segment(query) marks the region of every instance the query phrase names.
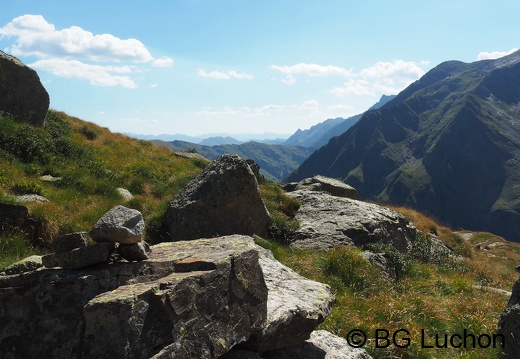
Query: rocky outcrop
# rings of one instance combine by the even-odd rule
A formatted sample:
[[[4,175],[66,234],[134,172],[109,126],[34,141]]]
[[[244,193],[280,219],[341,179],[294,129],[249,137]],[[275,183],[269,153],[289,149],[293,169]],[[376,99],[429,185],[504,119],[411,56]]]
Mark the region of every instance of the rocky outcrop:
[[[259,248],[260,254],[260,264],[262,268],[268,290],[267,315],[267,322],[261,332],[255,334],[241,347],[251,349],[258,352],[263,352],[279,348],[296,345],[308,339],[314,329],[318,325],[329,315],[335,298],[329,286],[321,283],[306,279],[274,259],[270,251]]]
[[[309,345],[323,348],[315,340],[314,328],[329,314],[334,297],[328,286],[304,278],[274,260],[270,252],[256,245],[251,237],[238,235],[223,237],[163,243],[153,246],[148,260],[136,262],[119,261],[75,270],[42,268],[24,274],[0,276],[0,352],[7,358],[55,357],[66,358],[218,358],[233,349],[253,357],[269,357],[274,350],[293,347],[281,353],[287,353],[304,345],[310,353]],[[102,242],[96,246],[108,246],[113,242]]]
[[[411,223],[398,213],[385,207],[348,198],[335,196],[325,192],[315,190],[315,186],[302,186],[298,185],[296,190],[287,194],[296,198],[302,203],[295,215],[295,220],[299,221],[301,227],[296,230],[291,245],[301,248],[312,248],[325,249],[340,245],[350,244],[360,246],[381,241],[392,245],[402,252],[407,252],[411,250],[411,244],[416,236],[416,230]]]
[[[252,332],[262,330],[267,314],[267,290],[253,240],[242,235],[220,238],[160,244],[153,247],[149,260],[138,262],[119,262],[77,270],[42,269],[24,274],[0,277],[0,351],[5,357],[16,358],[42,357],[73,358],[217,358],[235,345],[246,340]]]
[[[192,181],[180,192],[170,202],[165,214],[165,225],[173,241],[234,234],[259,235],[265,233],[270,222],[270,216],[260,196],[257,181],[247,162],[235,155],[223,155],[206,167],[203,172]]]
[[[520,343],[517,338],[520,338],[520,279],[515,282],[513,287],[510,299],[500,317],[498,325],[497,334],[503,336],[504,341],[503,350],[506,358],[516,358],[520,350]]]
[[[8,113],[13,116],[16,120],[26,122],[36,126],[43,126],[50,102],[49,95],[41,83],[37,73],[32,69],[24,65],[19,59],[0,51],[0,112]]]

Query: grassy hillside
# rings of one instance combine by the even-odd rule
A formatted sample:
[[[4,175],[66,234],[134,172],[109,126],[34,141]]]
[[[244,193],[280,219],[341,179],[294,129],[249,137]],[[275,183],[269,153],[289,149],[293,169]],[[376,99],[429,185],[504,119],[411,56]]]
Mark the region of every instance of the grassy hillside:
[[[135,140],[123,135],[112,133],[107,129],[55,111],[49,111],[44,130],[18,123],[5,116],[0,116],[0,202],[15,203],[14,195],[33,193],[41,195],[48,199],[48,203],[35,202],[26,204],[32,215],[44,223],[45,230],[41,242],[47,241],[54,236],[75,231],[88,231],[103,214],[115,205],[122,204],[140,210],[144,215],[149,239],[158,228],[162,213],[168,201],[206,165],[205,161],[174,157],[169,150],[154,145],[147,141]],[[13,247],[12,243],[17,241],[16,237],[8,239],[3,238],[0,247],[0,268],[6,260],[7,247]],[[126,188],[135,197],[126,204],[116,188]],[[51,182],[40,179],[45,175],[62,178]]]

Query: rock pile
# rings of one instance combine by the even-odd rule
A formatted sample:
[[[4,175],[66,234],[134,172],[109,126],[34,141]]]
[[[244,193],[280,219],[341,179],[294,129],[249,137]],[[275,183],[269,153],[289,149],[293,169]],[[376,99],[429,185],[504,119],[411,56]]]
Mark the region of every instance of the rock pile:
[[[19,59],[0,51],[0,111],[12,115],[16,120],[26,122],[36,126],[43,126],[50,102],[49,95],[41,83],[37,73],[32,69],[23,64]]]
[[[142,215],[139,211],[119,205],[113,208],[102,216],[89,232],[89,236],[97,243],[93,245],[87,245],[88,238],[87,233],[81,232],[69,234],[55,238],[52,243],[52,249],[54,253],[43,256],[42,261],[43,265],[48,268],[60,267],[66,269],[77,269],[117,260],[121,257],[129,261],[140,261],[148,258],[149,246],[143,241],[145,225]]]

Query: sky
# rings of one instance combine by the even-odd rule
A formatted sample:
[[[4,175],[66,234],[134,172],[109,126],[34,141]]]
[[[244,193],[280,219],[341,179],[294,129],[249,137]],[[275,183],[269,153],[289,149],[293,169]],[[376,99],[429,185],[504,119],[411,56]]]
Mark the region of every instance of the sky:
[[[361,113],[377,102],[382,95],[396,94],[440,63],[450,60],[469,62],[499,57],[520,48],[520,2],[516,0],[437,0],[433,1],[379,0],[350,1],[346,0],[149,0],[102,0],[0,0],[0,50],[17,57],[37,72],[51,99],[51,108],[108,128],[115,132],[145,134],[184,134],[188,135],[262,133],[292,134],[298,129],[306,129],[329,118],[347,117]]]

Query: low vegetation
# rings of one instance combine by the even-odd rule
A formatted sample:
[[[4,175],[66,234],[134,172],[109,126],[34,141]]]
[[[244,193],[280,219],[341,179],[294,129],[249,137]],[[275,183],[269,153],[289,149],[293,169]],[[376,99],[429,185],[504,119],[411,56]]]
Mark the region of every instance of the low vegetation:
[[[444,347],[438,348],[435,339],[438,334],[440,347],[445,343],[444,336],[457,334],[484,335],[482,345],[487,346],[486,335],[493,339],[500,315],[510,297],[488,289],[492,287],[510,291],[518,276],[514,268],[520,261],[520,244],[506,242],[501,238],[488,233],[456,232],[437,224],[434,220],[407,208],[394,208],[417,224],[419,234],[410,255],[401,254],[381,243],[369,246],[372,250],[384,253],[401,272],[396,278],[382,277],[381,272],[360,255],[361,249],[347,246],[335,248],[327,252],[298,250],[275,242],[257,238],[257,243],[271,250],[277,259],[304,276],[330,285],[337,299],[331,314],[320,327],[340,336],[348,337],[355,328],[361,330],[368,336],[364,347],[375,359],[384,358],[497,358],[501,350],[499,342],[486,348],[479,346],[478,341],[474,349],[470,336],[465,348]],[[431,252],[431,243],[427,238],[426,233],[435,233],[459,255],[447,256],[445,251]],[[498,242],[504,244],[492,250],[485,250],[485,245]],[[377,332],[380,340],[376,341]],[[385,339],[387,332],[389,341]]]
[[[363,330],[367,335],[366,348],[374,358],[496,358],[500,348],[424,348],[421,342],[421,331],[426,334],[426,346],[435,341],[435,334],[457,334],[466,330],[471,333],[493,335],[501,312],[509,298],[486,288],[491,287],[509,290],[517,277],[515,267],[520,261],[520,244],[510,243],[489,233],[456,232],[409,208],[394,208],[414,223],[420,232],[411,254],[405,255],[382,243],[373,244],[369,249],[384,254],[396,269],[396,277],[386,277],[360,255],[361,249],[345,246],[323,252],[298,250],[285,245],[299,223],[293,219],[300,203],[285,194],[275,182],[267,182],[260,187],[262,197],[273,217],[269,240],[257,238],[259,244],[273,251],[276,258],[304,276],[331,285],[337,299],[331,314],[320,327],[346,338],[353,329]],[[45,196],[51,202],[43,203],[35,202],[26,204],[32,215],[42,222],[47,237],[75,231],[88,231],[101,215],[118,203],[140,210],[145,218],[148,242],[157,242],[163,214],[169,200],[207,164],[203,161],[176,157],[170,151],[147,142],[133,139],[55,111],[50,111],[45,128],[41,129],[18,123],[5,116],[0,117],[0,201],[13,204],[15,195],[31,193]],[[38,243],[29,243],[23,234],[13,230],[0,236],[0,269],[31,254],[44,252],[45,237]],[[432,252],[429,234],[435,234],[455,254],[451,256],[440,250]],[[119,187],[128,189],[135,197],[127,202],[117,193]],[[385,329],[393,342],[392,334],[398,332],[392,345],[383,339],[376,341],[376,333],[384,334]],[[487,251],[486,245],[500,243]],[[58,181],[42,180],[46,175]]]

